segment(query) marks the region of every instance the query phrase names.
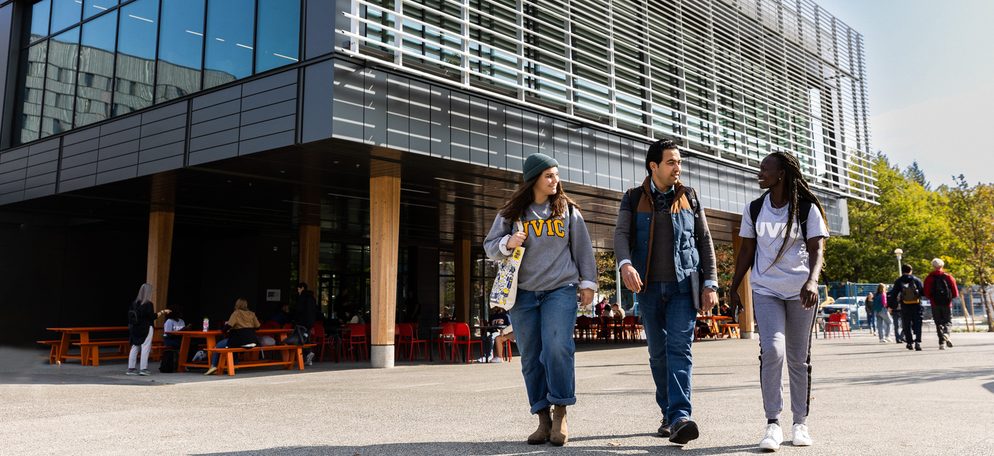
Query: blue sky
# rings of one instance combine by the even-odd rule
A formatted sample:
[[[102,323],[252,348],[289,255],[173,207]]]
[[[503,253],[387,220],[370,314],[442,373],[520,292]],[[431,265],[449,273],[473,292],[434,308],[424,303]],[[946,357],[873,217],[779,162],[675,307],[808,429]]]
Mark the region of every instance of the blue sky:
[[[870,99],[869,108],[872,149],[882,151],[902,168],[917,160],[934,187],[952,182],[951,175],[964,174],[970,183],[994,183],[994,42],[994,0],[815,0],[819,5],[863,35],[866,52]]]

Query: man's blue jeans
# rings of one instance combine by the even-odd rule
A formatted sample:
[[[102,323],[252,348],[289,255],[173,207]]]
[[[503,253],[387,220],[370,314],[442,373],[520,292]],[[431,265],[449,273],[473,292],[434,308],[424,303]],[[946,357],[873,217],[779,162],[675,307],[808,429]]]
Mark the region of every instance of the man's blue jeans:
[[[527,394],[533,415],[551,405],[575,405],[575,346],[573,338],[577,307],[577,287],[571,284],[554,290],[546,291],[530,291],[518,289],[515,305],[509,312],[516,336]]]
[[[667,421],[673,423],[682,418],[690,418],[692,413],[691,398],[692,357],[691,348],[697,313],[690,294],[689,278],[681,282],[652,282],[645,285],[643,292],[638,295],[648,347],[650,368],[656,387],[656,401]]]

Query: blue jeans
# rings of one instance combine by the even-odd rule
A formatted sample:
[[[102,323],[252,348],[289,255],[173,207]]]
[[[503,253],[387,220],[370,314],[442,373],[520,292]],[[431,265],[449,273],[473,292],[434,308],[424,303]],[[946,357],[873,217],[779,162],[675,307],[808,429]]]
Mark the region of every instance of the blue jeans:
[[[552,405],[575,405],[575,347],[573,336],[576,319],[577,301],[577,286],[572,284],[554,290],[546,291],[530,291],[518,289],[515,305],[510,311],[519,350],[522,370],[531,411],[534,414]]]
[[[212,355],[210,367],[217,367],[219,362],[220,357],[220,353],[216,352]],[[215,348],[227,348],[229,339],[225,338],[217,342]]]
[[[671,424],[682,418],[690,418],[692,413],[691,398],[692,355],[691,350],[697,312],[693,305],[688,278],[680,282],[652,282],[645,285],[643,292],[638,294],[642,315],[642,320],[648,345],[650,370],[656,387],[656,401],[666,420]]]

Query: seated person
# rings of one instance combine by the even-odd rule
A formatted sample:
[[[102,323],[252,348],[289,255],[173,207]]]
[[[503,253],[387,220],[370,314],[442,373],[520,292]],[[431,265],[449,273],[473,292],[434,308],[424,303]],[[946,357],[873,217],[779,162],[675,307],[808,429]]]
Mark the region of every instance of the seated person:
[[[256,330],[261,325],[254,312],[249,310],[247,300],[243,298],[238,298],[235,303],[234,310],[225,325],[228,330],[228,337],[216,343],[216,348],[239,347],[249,348],[257,346]],[[220,353],[214,353],[211,359],[210,367],[204,375],[210,375],[217,371],[217,367],[220,357]]]
[[[491,307],[490,312],[491,316],[487,330],[487,337],[483,337],[483,350],[484,356],[478,359],[477,362],[502,362],[500,356],[494,357],[493,353],[495,341],[501,334],[503,329],[510,326],[510,321],[508,313],[505,309],[497,307]]]
[[[624,329],[622,323],[625,317],[625,311],[616,303],[611,305],[611,317],[614,321],[614,338],[617,340],[622,338]]]
[[[163,343],[168,348],[175,349],[179,349],[181,342],[181,336],[167,334],[170,332],[175,331],[180,331],[184,329],[186,325],[185,321],[182,318],[180,309],[173,309],[170,313],[164,324],[163,330],[164,332]]]
[[[490,362],[499,363],[503,362],[504,354],[504,343],[508,340],[514,342],[516,341],[512,326],[508,325],[502,329],[499,335],[494,340],[494,347],[495,355]]]

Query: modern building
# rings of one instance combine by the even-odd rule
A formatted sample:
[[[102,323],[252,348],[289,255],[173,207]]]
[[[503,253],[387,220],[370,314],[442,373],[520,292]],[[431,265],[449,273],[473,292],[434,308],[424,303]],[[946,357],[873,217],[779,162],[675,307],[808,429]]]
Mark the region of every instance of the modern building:
[[[538,2],[526,0],[19,0],[0,3],[0,88],[0,306],[7,316],[0,343],[25,343],[43,336],[45,326],[123,322],[125,306],[144,280],[156,286],[156,305],[182,309],[189,319],[224,320],[237,296],[247,297],[262,315],[292,301],[297,279],[313,285],[326,314],[365,313],[373,324],[374,366],[391,365],[394,321],[419,321],[424,331],[445,316],[467,321],[486,312],[484,295],[493,272],[480,247],[498,207],[518,184],[523,158],[537,151],[556,157],[568,192],[579,201],[597,249],[609,251],[620,193],[644,179],[644,151],[651,140],[674,137],[685,146],[687,182],[698,189],[717,241],[733,244],[743,205],[760,194],[753,178],[760,159],[774,150],[795,153],[826,205],[833,234],[848,234],[847,199],[875,201],[875,178],[871,170],[863,37],[810,0],[641,0]]]

